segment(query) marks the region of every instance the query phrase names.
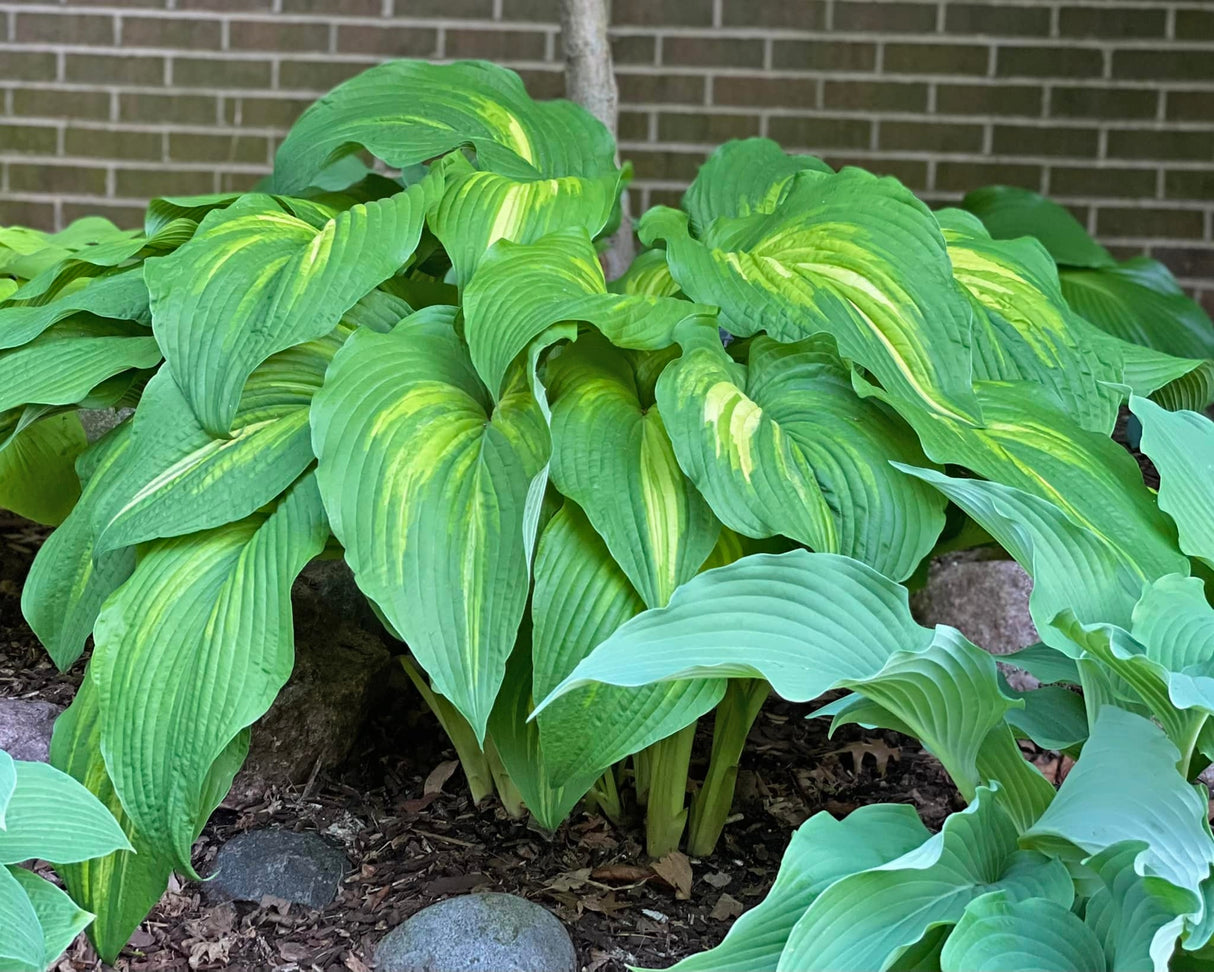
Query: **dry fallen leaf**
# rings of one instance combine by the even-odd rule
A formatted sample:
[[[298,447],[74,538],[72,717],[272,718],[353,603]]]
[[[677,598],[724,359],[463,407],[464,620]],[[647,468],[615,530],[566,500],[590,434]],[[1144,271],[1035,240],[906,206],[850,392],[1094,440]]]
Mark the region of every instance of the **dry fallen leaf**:
[[[432,770],[425,780],[423,787],[423,795],[440,793],[444,785],[454,774],[460,763],[456,759],[442,762]]]
[[[681,852],[675,851],[664,856],[658,861],[652,864],[653,871],[666,883],[675,890],[675,899],[684,900],[689,899],[693,878],[691,866],[689,858]]]
[[[277,946],[277,950],[284,961],[296,963],[301,963],[308,959],[311,950],[298,943],[292,942],[280,942]]]
[[[885,776],[891,764],[895,763],[901,756],[901,748],[889,746],[882,738],[867,738],[851,742],[832,752],[833,755],[846,753],[852,757],[854,772],[859,773],[865,755],[871,755],[875,762],[876,768],[880,776]]]
[[[653,872],[650,868],[624,864],[611,864],[594,869],[589,876],[596,880],[615,883],[640,883],[648,880],[653,876]]]
[[[356,956],[352,953],[345,955],[343,961],[349,972],[370,972],[369,967]]]
[[[585,885],[590,875],[590,868],[583,868],[557,875],[545,886],[547,890],[555,892],[565,892],[575,890]]]
[[[722,921],[738,917],[745,910],[743,905],[726,892],[722,892],[709,915],[713,920]]]
[[[702,879],[712,887],[719,890],[725,887],[731,882],[732,878],[730,875],[723,872],[715,872],[705,875]]]

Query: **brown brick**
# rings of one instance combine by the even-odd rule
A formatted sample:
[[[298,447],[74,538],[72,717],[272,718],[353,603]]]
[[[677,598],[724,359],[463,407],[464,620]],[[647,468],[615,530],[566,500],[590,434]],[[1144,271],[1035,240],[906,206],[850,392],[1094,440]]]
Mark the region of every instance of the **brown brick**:
[[[1051,93],[1050,112],[1051,116],[1120,119],[1154,118],[1157,112],[1159,96],[1158,90],[1153,88],[1130,89],[1120,88],[1054,87]]]
[[[663,39],[662,58],[664,64],[686,66],[726,66],[762,68],[764,56],[764,42],[759,39],[717,38],[671,35]]]
[[[19,42],[46,42],[60,44],[109,46],[114,44],[115,34],[114,27],[115,21],[112,15],[40,13],[17,13],[14,38]]]
[[[1104,236],[1141,237],[1174,237],[1201,238],[1204,226],[1204,215],[1200,211],[1175,209],[1119,208],[1100,207],[1097,214],[1097,234]]]
[[[535,99],[547,99],[563,97],[565,93],[565,87],[563,70],[555,68],[550,70],[540,70],[520,69],[518,73],[531,97]],[[617,78],[622,92],[623,88],[622,79]],[[701,83],[700,101],[703,96]]]
[[[81,203],[66,201],[62,204],[62,218],[64,223],[88,216],[100,216],[106,218],[122,229],[133,229],[142,227],[146,207],[141,203],[133,203],[126,205],[118,203],[111,204]]]
[[[1170,169],[1164,171],[1164,194],[1171,199],[1181,199],[1204,200],[1214,199],[1214,168],[1204,168],[1200,169]]]
[[[643,142],[648,139],[649,131],[650,112],[643,112],[621,111],[618,118],[618,139],[622,142]]]
[[[866,119],[780,116],[769,118],[768,131],[770,137],[781,143],[785,148],[807,150],[816,154],[825,149],[866,149],[870,147],[872,123]]]
[[[28,154],[51,155],[56,154],[58,135],[56,128],[47,126],[31,126],[11,124],[0,124],[0,154]]]
[[[1106,6],[1101,8],[1089,7],[1062,8],[1059,13],[1059,32],[1064,37],[1137,38],[1163,37],[1166,24],[1166,11],[1159,8],[1119,8]]]
[[[702,104],[704,100],[704,78],[700,76],[686,75],[621,74],[617,78],[621,102],[629,104],[659,104],[663,103]],[[731,78],[729,84],[733,84],[735,79]]]
[[[185,133],[173,132],[169,138],[169,159],[180,162],[224,162],[265,164],[269,157],[268,140],[262,136],[244,135],[237,133]]]
[[[106,172],[104,168],[42,163],[34,164],[9,163],[9,189],[20,192],[44,192],[104,195],[106,186]]]
[[[987,71],[989,52],[985,46],[941,44],[915,44],[894,42],[885,45],[883,68],[886,73],[947,74],[959,74],[985,75]]]
[[[1037,190],[1041,187],[1043,167],[1028,164],[963,161],[939,161],[936,166],[935,189],[964,192],[987,185],[996,184],[1012,185]]]
[[[177,0],[176,5],[178,9],[223,11],[241,13],[249,13],[263,10],[268,11],[272,6],[272,0]]]
[[[937,17],[937,5],[933,3],[888,2],[880,3],[869,0],[837,0],[833,14],[833,29],[837,31],[915,32],[922,33],[934,31]]]
[[[1183,247],[1151,246],[1151,256],[1165,264],[1176,275],[1183,278],[1214,278],[1214,247]]]
[[[1156,172],[1152,169],[1139,169],[1096,167],[1074,167],[1052,166],[1050,171],[1049,192],[1054,195],[1079,197],[1088,196],[1135,198],[1151,197],[1155,196]]]
[[[552,23],[560,23],[560,0],[502,0],[502,19],[513,22],[524,21]],[[413,0],[398,0],[398,7],[402,5],[411,6]],[[404,13],[403,9],[397,9],[398,16]],[[443,0],[432,0],[440,4]]]
[[[818,41],[790,41],[776,40],[773,45],[773,66],[778,69],[811,70],[834,70],[859,71],[874,69],[876,61],[876,44]]]
[[[996,73],[1000,76],[1065,77],[1101,77],[1103,70],[1103,54],[1098,50],[1085,48],[1029,47],[1000,46],[997,50]]]
[[[478,30],[472,29],[447,29],[445,55],[450,58],[477,58],[497,61],[520,60],[543,60],[547,47],[547,34],[542,32],[493,29]]]
[[[855,159],[831,155],[823,160],[836,169],[852,166],[863,168],[875,174],[892,176],[913,190],[925,190],[927,183],[927,163],[923,160],[891,158],[871,158]]]
[[[993,151],[997,154],[1084,157],[1095,157],[1099,140],[1098,130],[1094,129],[1009,125],[996,124],[993,131]]]
[[[1178,9],[1175,15],[1175,36],[1186,41],[1200,39],[1205,40],[1214,39],[1214,10]]]
[[[1209,316],[1214,317],[1214,288],[1203,290],[1200,297],[1200,302],[1203,309]]]
[[[247,192],[252,190],[260,176],[244,172],[219,172],[218,191],[223,192]]]
[[[218,49],[221,44],[221,26],[218,20],[207,20],[179,17],[136,17],[126,16],[122,18],[121,34],[123,46],[186,49]]]
[[[352,16],[375,17],[381,16],[383,5],[381,0],[282,0],[282,11],[289,13],[324,14],[339,16]],[[404,0],[404,5],[409,8],[419,5],[418,0]],[[452,0],[452,6],[457,7],[460,0]],[[423,15],[420,10],[417,15]]]
[[[1166,96],[1166,117],[1170,120],[1209,122],[1214,118],[1214,92],[1206,91],[1167,91]]]
[[[662,205],[674,207],[680,206],[683,190],[673,190],[661,188],[652,188],[648,192],[647,206],[657,206]]]
[[[327,24],[317,23],[296,23],[273,20],[232,20],[229,25],[229,44],[231,48],[241,50],[287,51],[292,52],[325,51],[329,49],[329,28]]]
[[[826,108],[876,111],[925,112],[927,104],[927,85],[922,83],[869,81],[827,81],[823,85],[823,104]]]
[[[63,90],[22,87],[13,90],[13,111],[15,115],[67,118],[83,118],[105,120],[110,116],[110,96],[108,92],[94,91]]]
[[[218,116],[218,99],[209,95],[181,94],[167,94],[122,92],[119,97],[119,116],[122,121],[182,124],[214,124]]]
[[[987,3],[946,3],[945,30],[949,32],[1007,37],[1016,36],[1048,36],[1050,31],[1050,11],[1043,6],[1009,6]]]
[[[983,128],[979,125],[950,124],[941,122],[881,121],[878,132],[878,143],[880,148],[907,151],[926,151],[943,153],[978,152],[982,150]]]
[[[147,85],[158,85],[164,83],[165,59],[157,56],[137,57],[126,55],[94,54],[69,54],[65,57],[65,78],[70,82],[105,85],[124,84]]]
[[[437,50],[437,31],[427,28],[404,27],[397,25],[382,27],[378,26],[341,24],[338,29],[337,49],[342,52],[403,57],[419,57],[434,56]]]
[[[1214,54],[1203,50],[1170,48],[1166,50],[1150,50],[1130,49],[1113,51],[1113,77],[1156,81],[1165,80],[1214,80]]]
[[[55,211],[53,203],[40,201],[5,199],[0,198],[0,225],[17,225],[46,230],[55,230]]]
[[[734,76],[714,83],[713,102],[720,105],[801,107],[808,108],[815,106],[817,82],[811,79],[774,78],[766,75]]]
[[[152,168],[118,168],[115,172],[115,189],[118,196],[132,198],[141,198],[172,195],[206,194],[215,191],[214,173],[209,170],[176,170],[156,167]]]
[[[710,114],[698,112],[682,113],[662,112],[659,117],[658,138],[664,142],[701,143],[715,145],[726,140],[759,135],[758,117],[751,114],[742,115]]]
[[[628,154],[640,179],[688,182],[693,178],[706,157],[705,152],[679,152],[654,150],[656,151],[633,151]]]
[[[275,128],[284,130],[290,127],[303,111],[314,100],[309,97],[297,98],[242,97],[225,99],[224,112],[224,121],[234,126],[238,123],[243,126],[258,128]]]
[[[819,30],[825,27],[825,3],[821,0],[723,0],[723,23],[727,26],[741,26],[771,28],[786,28],[806,30]]]
[[[1040,117],[1043,98],[1043,87],[1002,83],[991,85],[956,85],[940,83],[936,91],[936,111],[943,114],[1014,116]]]
[[[175,57],[171,62],[173,84],[186,87],[223,88],[266,88],[270,85],[271,71],[269,60],[239,60]]]
[[[51,80],[57,76],[57,56],[52,52],[4,51],[4,69],[5,77],[12,80],[28,81]]]
[[[493,15],[493,0],[395,0],[395,16],[402,17],[480,18],[489,19]],[[503,18],[507,22],[525,19],[505,12]],[[549,4],[554,12],[554,19],[559,16],[559,10],[555,4]],[[376,5],[376,0],[366,0],[370,6]],[[344,0],[335,0],[340,5]]]
[[[279,69],[279,84],[281,88],[324,92],[376,64],[375,61],[348,62],[324,59],[316,60],[281,61]]]
[[[68,127],[65,133],[64,146],[66,155],[93,158],[145,160],[159,160],[163,158],[163,140],[160,132],[134,131]]]
[[[613,37],[611,42],[613,62],[617,64],[654,64],[656,59],[656,47],[655,38],[651,36],[635,35],[627,35]]]
[[[1214,162],[1214,131],[1208,130],[1192,131],[1163,131],[1147,128],[1126,128],[1122,129],[1110,129],[1107,136],[1107,154],[1110,158],[1188,160]]]
[[[641,25],[648,26],[709,26],[712,22],[712,0],[613,0],[611,11],[612,24],[619,26]]]

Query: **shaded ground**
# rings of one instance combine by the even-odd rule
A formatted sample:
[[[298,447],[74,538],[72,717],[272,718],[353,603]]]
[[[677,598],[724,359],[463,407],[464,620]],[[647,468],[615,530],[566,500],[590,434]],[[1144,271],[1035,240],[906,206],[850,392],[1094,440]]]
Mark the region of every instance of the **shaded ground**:
[[[203,874],[222,842],[241,830],[268,825],[322,833],[345,849],[353,866],[336,903],[319,913],[271,902],[211,906],[199,884],[175,884],[136,935],[116,967],[131,972],[197,969],[362,971],[372,966],[373,945],[392,927],[426,905],[454,894],[477,890],[512,891],[546,905],[567,924],[587,972],[620,972],[628,963],[659,968],[719,942],[737,913],[758,903],[769,889],[792,829],[819,809],[842,815],[861,805],[881,801],[913,803],[933,830],[960,804],[939,765],[916,744],[896,734],[843,729],[833,740],[826,737],[827,721],[802,718],[813,707],[771,702],[753,730],[740,777],[736,814],[714,856],[689,862],[693,881],[686,901],[646,863],[639,820],[618,827],[580,810],[551,838],[509,818],[496,806],[471,807],[458,770],[436,791],[434,785],[454,756],[439,729],[414,696],[403,692],[374,716],[356,750],[360,755],[338,775],[321,777],[297,791],[273,790],[256,805],[220,807],[196,847],[196,865]],[[0,521],[0,696],[40,698],[66,705],[82,675],[82,663],[63,676],[56,672],[19,615],[19,584],[44,532],[18,521]],[[60,971],[102,969],[82,939],[59,964]],[[702,775],[709,740],[702,730],[692,777]]]

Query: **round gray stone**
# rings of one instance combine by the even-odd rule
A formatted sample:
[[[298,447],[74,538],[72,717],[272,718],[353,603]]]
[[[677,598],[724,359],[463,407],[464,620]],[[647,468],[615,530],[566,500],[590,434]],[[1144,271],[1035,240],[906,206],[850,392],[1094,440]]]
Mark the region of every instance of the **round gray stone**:
[[[49,758],[49,748],[55,720],[62,711],[60,707],[43,701],[18,699],[0,699],[0,749],[6,750],[13,759],[46,762]]]
[[[518,896],[499,893],[481,893],[450,898],[423,909],[387,935],[376,949],[377,972],[577,972],[576,953],[569,935],[560,921],[543,907]]]
[[[336,898],[340,883],[349,870],[349,863],[344,853],[316,834],[267,829],[250,831],[233,838],[221,847],[214,862],[214,877],[205,885],[209,895],[218,900],[258,902],[268,896],[316,909],[324,908]]]

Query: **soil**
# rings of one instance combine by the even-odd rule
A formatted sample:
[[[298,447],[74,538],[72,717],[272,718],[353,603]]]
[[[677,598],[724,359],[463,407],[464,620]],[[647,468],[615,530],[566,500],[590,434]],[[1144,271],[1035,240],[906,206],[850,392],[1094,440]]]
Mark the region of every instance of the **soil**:
[[[868,802],[911,802],[933,830],[962,803],[938,763],[914,741],[890,732],[867,732],[847,726],[828,739],[828,720],[803,718],[815,707],[772,700],[758,718],[744,757],[733,817],[715,855],[688,861],[681,855],[653,866],[644,856],[642,824],[636,815],[619,826],[580,809],[552,836],[509,818],[496,803],[472,807],[448,742],[415,695],[402,691],[373,716],[350,764],[299,789],[272,789],[254,805],[220,806],[196,846],[196,868],[203,874],[221,844],[238,832],[267,825],[319,833],[343,846],[353,866],[335,903],[319,913],[267,899],[258,905],[209,903],[203,885],[174,882],[115,966],[129,971],[207,969],[355,972],[373,968],[373,946],[387,931],[426,905],[451,895],[484,890],[518,893],[551,909],[569,928],[585,972],[622,972],[626,965],[660,968],[719,943],[736,915],[760,902],[772,883],[792,829],[821,809],[839,817]],[[38,698],[66,705],[82,677],[83,661],[62,675],[56,671],[19,614],[20,583],[45,532],[22,521],[0,521],[0,696]],[[104,968],[81,938],[56,967],[62,972]],[[702,775],[710,741],[703,721],[692,776]]]

